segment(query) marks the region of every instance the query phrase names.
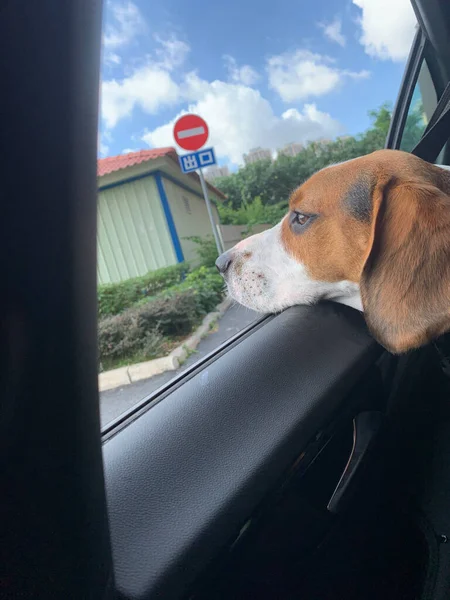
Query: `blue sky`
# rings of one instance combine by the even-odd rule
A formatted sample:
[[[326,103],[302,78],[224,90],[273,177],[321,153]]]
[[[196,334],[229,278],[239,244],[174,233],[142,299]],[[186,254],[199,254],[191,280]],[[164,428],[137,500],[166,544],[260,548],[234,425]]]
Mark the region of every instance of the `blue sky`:
[[[209,144],[214,145],[220,162],[233,168],[242,163],[242,154],[256,146],[270,147],[273,151],[291,141],[303,142],[364,131],[369,125],[367,111],[387,101],[395,101],[415,27],[415,19],[408,0],[244,0],[217,2],[169,0],[110,0],[105,5],[104,17],[99,155],[104,156],[153,147],[173,145],[172,131],[173,121],[184,112],[196,112],[206,119],[210,128]]]

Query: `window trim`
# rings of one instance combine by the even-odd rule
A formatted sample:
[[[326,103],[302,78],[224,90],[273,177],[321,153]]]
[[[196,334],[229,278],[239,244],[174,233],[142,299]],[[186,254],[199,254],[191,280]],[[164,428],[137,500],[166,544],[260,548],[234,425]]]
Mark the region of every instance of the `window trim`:
[[[275,315],[263,315],[232,336],[212,351],[183,371],[171,379],[157,390],[150,393],[117,417],[106,424],[102,429],[102,443],[107,441],[144,413],[164,399],[167,395],[175,391],[181,385],[197,374],[197,372],[203,369],[205,365],[227,351],[230,347],[235,345],[256,331],[262,326],[275,318]]]
[[[400,85],[399,94],[393,111],[390,125],[385,145],[385,149],[400,149],[403,134],[414,91],[425,56],[428,43],[424,33],[420,27],[416,34],[410,53],[405,71]]]

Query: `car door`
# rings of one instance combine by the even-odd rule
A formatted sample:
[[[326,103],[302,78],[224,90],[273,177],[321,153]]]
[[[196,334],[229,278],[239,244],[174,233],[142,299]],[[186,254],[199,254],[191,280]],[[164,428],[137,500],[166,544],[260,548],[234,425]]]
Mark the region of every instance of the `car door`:
[[[37,3],[6,3],[1,9],[2,93],[2,234],[3,280],[1,334],[2,343],[1,528],[2,552],[0,585],[3,598],[274,598],[416,598],[433,578],[430,535],[407,507],[417,481],[410,476],[426,447],[428,413],[422,401],[440,371],[433,348],[424,348],[401,360],[386,353],[369,335],[361,314],[347,307],[326,302],[314,307],[299,306],[261,318],[116,420],[100,434],[97,385],[95,223],[95,165],[101,18],[101,3],[96,0],[57,3],[47,0]],[[437,100],[448,72],[430,32],[437,16],[417,1],[421,24],[402,87],[388,142],[389,148],[400,145],[410,102],[425,51],[433,41],[434,59],[427,67]]]

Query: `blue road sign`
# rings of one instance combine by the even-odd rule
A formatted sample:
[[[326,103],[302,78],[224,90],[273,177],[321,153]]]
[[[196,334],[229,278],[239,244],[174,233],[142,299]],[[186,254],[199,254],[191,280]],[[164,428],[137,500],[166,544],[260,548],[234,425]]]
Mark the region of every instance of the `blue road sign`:
[[[216,160],[214,150],[213,148],[208,148],[180,156],[179,159],[180,165],[183,172],[186,173],[205,167],[216,164]]]

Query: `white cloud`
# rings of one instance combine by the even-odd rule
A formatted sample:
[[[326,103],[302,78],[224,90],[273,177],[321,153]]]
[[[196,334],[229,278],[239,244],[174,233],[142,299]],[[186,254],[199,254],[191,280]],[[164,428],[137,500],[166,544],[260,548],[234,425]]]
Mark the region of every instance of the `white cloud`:
[[[107,16],[110,16],[110,21],[105,28],[105,33],[103,37],[103,45],[107,48],[119,48],[128,44],[138,34],[144,32],[146,28],[144,20],[137,6],[132,1],[122,3],[118,2],[107,2]]]
[[[140,151],[138,150],[140,149],[133,148],[126,148],[122,150],[122,154],[126,154],[136,152]]]
[[[136,106],[140,107],[143,111],[149,114],[156,114],[161,107],[173,105],[180,100],[180,88],[171,75],[171,71],[183,63],[190,49],[188,45],[173,35],[166,39],[154,36],[159,45],[155,52],[155,57],[148,57],[146,63],[138,67],[129,75],[119,80],[115,79],[103,81],[101,85],[101,115],[106,128],[113,128],[123,117],[129,117]]]
[[[163,108],[178,106],[176,118],[187,111],[201,114],[210,125],[210,144],[214,146],[218,156],[233,164],[240,164],[244,153],[256,146],[270,147],[273,151],[293,140],[302,143],[323,138],[332,138],[342,132],[341,124],[327,113],[320,111],[314,103],[305,104],[302,109],[290,108],[280,115],[275,113],[270,103],[253,86],[259,76],[250,65],[238,65],[233,57],[224,56],[229,76],[228,82],[217,80],[211,82],[203,79],[193,70],[182,76],[174,73],[184,62],[190,49],[188,45],[174,36],[164,39],[154,36],[158,46],[153,55],[148,57],[145,62],[123,78],[104,81],[101,88],[101,109],[104,131],[107,135],[121,119],[131,116],[136,107],[149,114],[155,114]],[[285,54],[273,57],[268,62],[269,83],[286,102],[321,95],[335,89],[344,78],[360,79],[369,75],[366,71],[354,72],[337,68],[332,59],[300,49],[293,54]],[[143,134],[134,144],[144,141],[151,147],[173,145],[173,121]],[[123,152],[133,151],[126,147]]]
[[[231,82],[236,83],[240,83],[244,85],[251,86],[255,84],[260,78],[259,74],[249,65],[238,66],[236,60],[232,56],[228,55],[223,56],[228,73]]]
[[[185,112],[193,112],[202,115],[210,126],[210,135],[208,144],[214,146],[218,156],[223,157],[235,164],[241,163],[243,154],[253,147],[260,146],[275,149],[293,140],[301,142],[317,139],[334,137],[342,131],[339,123],[328,114],[318,110],[314,104],[305,105],[302,111],[292,108],[277,117],[270,103],[262,97],[259,91],[245,85],[216,81],[209,83],[199,78],[195,73],[191,73],[186,79],[184,91],[192,98],[196,98],[196,102],[189,106],[187,111],[182,111],[170,122],[144,134],[142,138],[150,147],[168,146],[174,144],[172,132],[175,120]]]
[[[131,43],[139,34],[145,33],[146,29],[146,25],[137,5],[130,1],[125,2],[108,2],[106,6],[106,19],[105,32],[103,36],[103,50],[105,62],[109,64],[120,64],[121,58],[117,51]]]
[[[369,70],[363,70],[356,72],[351,71],[347,70],[342,70],[341,73],[344,76],[354,80],[366,79],[370,78],[371,74]]]
[[[130,116],[134,108],[138,105],[145,113],[154,114],[163,106],[169,106],[175,104],[179,99],[179,88],[169,73],[156,64],[151,63],[138,69],[131,75],[119,81],[115,79],[103,82],[101,88],[101,112],[102,118],[107,128],[113,128],[122,118]]]
[[[171,35],[168,39],[162,39],[159,35],[155,35],[154,38],[160,44],[160,48],[157,48],[156,53],[159,59],[159,64],[162,68],[166,68],[167,70],[171,70],[183,64],[190,50],[190,46],[183,41],[178,39],[175,35]]]
[[[324,95],[337,88],[346,76],[354,79],[367,78],[370,74],[366,71],[354,72],[340,69],[334,66],[334,61],[328,57],[313,53],[307,50],[298,50],[292,53],[285,53],[269,58],[267,68],[269,79],[269,86],[276,91],[285,102],[291,102]]]
[[[325,37],[343,47],[346,45],[346,39],[342,32],[342,22],[339,18],[335,18],[334,21],[327,24],[325,23],[320,23],[319,25],[323,30]]]
[[[402,61],[407,58],[412,42],[417,21],[411,5],[410,0],[352,0],[355,5],[362,10],[359,21],[362,31],[360,41],[368,55],[385,60]]]
[[[104,60],[107,64],[112,65],[117,65],[121,64],[122,60],[119,54],[118,54],[114,52],[108,52],[110,51],[104,53]]]

